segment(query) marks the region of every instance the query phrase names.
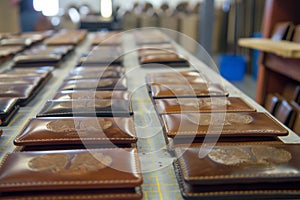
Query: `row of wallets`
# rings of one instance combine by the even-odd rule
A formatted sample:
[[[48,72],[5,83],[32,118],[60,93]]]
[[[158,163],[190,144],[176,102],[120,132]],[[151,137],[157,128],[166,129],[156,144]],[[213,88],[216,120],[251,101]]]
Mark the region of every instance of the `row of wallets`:
[[[138,57],[141,67],[146,68],[156,68],[177,67],[189,67],[190,63],[186,57],[178,52],[176,47],[171,41],[165,34],[158,30],[152,29],[145,30],[139,30],[134,32],[134,37],[135,35]]]
[[[61,30],[57,32],[49,31],[42,32],[24,33],[19,35],[13,34],[2,35],[3,38],[0,41],[0,58],[3,62],[8,58],[14,56],[13,60],[15,67],[28,67],[49,66],[53,66],[58,67],[60,63],[64,60],[65,56],[73,50],[77,44],[78,44],[85,38],[87,34],[87,30]]]
[[[299,145],[287,145],[278,140],[278,136],[285,136],[289,134],[288,130],[275,120],[267,113],[257,111],[243,99],[239,97],[231,97],[222,85],[211,80],[202,72],[194,71],[169,72],[153,73],[146,75],[146,81],[150,96],[163,128],[163,132],[170,151],[175,157],[173,164],[179,187],[183,197],[187,199],[197,199],[201,198],[208,199],[258,199],[287,197],[292,198],[299,198],[300,190],[298,189],[300,174],[298,163]]]
[[[142,192],[141,185],[143,181],[136,145],[137,139],[135,130],[130,98],[131,94],[127,90],[126,78],[122,65],[103,65],[77,66],[70,72],[54,95],[52,100],[48,100],[34,118],[29,119],[14,141],[14,145],[18,146],[14,152],[9,154],[4,158],[0,167],[0,184],[1,198],[18,199],[18,198],[81,199],[142,199]]]
[[[48,81],[51,77],[53,68],[51,67],[42,67],[40,68],[29,68],[25,70],[20,68],[10,69],[3,71],[0,75],[0,126],[4,126],[8,125],[12,118],[19,108],[19,106],[26,106],[38,93]]]

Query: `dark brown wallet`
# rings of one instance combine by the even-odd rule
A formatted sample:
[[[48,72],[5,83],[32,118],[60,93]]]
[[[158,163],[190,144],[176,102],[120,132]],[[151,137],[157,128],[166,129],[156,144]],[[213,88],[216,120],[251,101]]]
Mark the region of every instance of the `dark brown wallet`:
[[[67,80],[63,82],[60,88],[60,90],[82,90],[86,89],[103,90],[127,90],[127,82],[126,78],[118,79],[113,79],[107,78],[109,79],[99,79],[79,80]]]
[[[80,90],[63,90],[65,91],[60,91],[56,93],[53,99],[63,100],[64,99],[119,99],[130,100],[131,96],[131,93],[126,91],[100,91]]]
[[[240,98],[236,97],[216,97],[212,98],[183,98],[161,99],[154,99],[156,111],[160,114],[174,114],[178,113],[209,112],[248,112],[255,111],[255,109],[249,105]]]
[[[137,186],[139,188],[143,181],[138,157],[136,149],[126,148],[115,148],[113,149],[101,149],[79,150],[49,151],[15,152],[6,155],[2,162],[0,169],[0,197],[12,195],[16,195],[20,192],[24,192],[24,195],[40,195],[44,191],[52,192],[51,196],[62,194],[70,194],[70,192],[75,191],[74,196],[77,194],[87,194],[103,196],[116,192],[116,194],[121,193],[128,193],[132,196]]]
[[[188,61],[184,57],[180,56],[175,53],[174,54],[170,53],[166,54],[156,54],[144,56],[143,55],[140,59],[141,67],[146,67],[144,68],[151,67],[162,67],[165,65],[171,67],[189,67],[190,65]]]
[[[134,125],[133,116],[129,117],[107,117],[103,118],[89,117],[56,117],[34,118],[29,120],[27,124],[14,141],[14,144],[18,146],[46,146],[51,149],[51,146],[61,146],[63,147],[75,145],[93,145],[98,144],[99,149],[99,145],[106,146],[116,147],[116,145],[125,146],[129,147],[137,141]]]
[[[188,148],[179,148],[175,150],[177,159],[174,163],[174,166],[180,189],[183,196],[188,199],[197,199],[201,198],[208,199],[282,199],[288,198],[289,199],[300,198],[300,191],[299,187],[300,179],[300,174],[299,145],[287,144],[270,144],[268,145],[254,145],[206,146],[202,149],[194,147]]]
[[[156,99],[159,98],[171,98],[190,97],[188,98],[195,97],[207,97],[224,96],[228,96],[228,92],[226,92],[224,88],[221,85],[212,83],[204,83],[202,84],[189,84],[181,85],[173,84],[155,85],[151,85],[150,88],[152,96],[152,98]]]
[[[238,139],[241,141],[247,141],[247,137],[254,138],[261,138],[262,140],[266,137],[284,136],[288,135],[288,131],[266,113],[252,112],[241,112],[237,113],[193,113],[171,114],[162,115],[162,120],[166,134],[169,137],[174,138],[174,140],[188,140],[192,141],[198,138],[205,138],[203,137],[220,139],[225,138],[234,142]]]
[[[18,111],[19,107],[17,104],[18,100],[17,98],[0,98],[0,119],[1,123],[0,124],[1,126],[5,126],[8,125],[8,124],[16,112]]]
[[[33,85],[23,85],[17,84],[15,85],[9,84],[7,85],[0,85],[0,97],[13,98],[18,98],[20,99],[20,103],[23,104],[23,103],[28,101],[31,97],[35,88],[35,86]]]
[[[121,99],[79,99],[75,100],[48,100],[42,109],[36,117],[73,117],[71,116],[77,117],[88,116],[108,117],[125,116],[129,116],[133,114],[131,103],[130,101]]]

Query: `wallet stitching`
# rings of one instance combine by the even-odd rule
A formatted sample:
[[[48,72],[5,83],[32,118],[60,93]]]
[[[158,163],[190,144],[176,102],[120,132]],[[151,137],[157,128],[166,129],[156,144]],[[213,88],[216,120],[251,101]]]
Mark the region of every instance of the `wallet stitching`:
[[[259,174],[239,175],[225,175],[207,176],[198,176],[190,177],[188,176],[188,172],[187,167],[184,161],[184,159],[182,159],[182,155],[180,158],[178,158],[180,165],[184,175],[184,177],[188,177],[190,181],[191,180],[195,180],[204,179],[208,180],[224,178],[243,178],[264,177],[292,177],[295,175],[291,174],[283,174],[285,173],[277,174],[269,174],[265,175]],[[177,154],[180,153],[182,153],[182,150],[176,150]]]
[[[0,183],[0,186],[24,186],[43,185],[49,185],[58,184],[56,185],[71,184],[77,185],[84,184],[95,184],[116,183],[120,184],[125,183],[136,183],[142,181],[142,177],[138,175],[137,180],[123,180],[113,179],[115,180],[93,181],[52,181],[48,182],[46,181],[26,182],[5,183]],[[141,174],[140,167],[140,163],[138,158],[137,149],[135,148],[121,148],[125,150],[127,149],[129,150],[133,150],[133,152],[135,163],[135,169],[136,173],[133,173],[134,175],[139,174]],[[6,161],[7,161],[9,154],[6,154],[0,164],[0,169],[1,169]],[[115,150],[115,148],[105,148],[108,150]]]

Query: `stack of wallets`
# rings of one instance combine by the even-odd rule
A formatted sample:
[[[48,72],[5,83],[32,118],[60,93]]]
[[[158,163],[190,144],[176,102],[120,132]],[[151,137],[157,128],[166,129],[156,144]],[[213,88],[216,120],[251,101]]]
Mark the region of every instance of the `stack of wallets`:
[[[14,62],[14,66],[17,67],[28,67],[49,66],[56,66],[56,68],[65,57],[66,55],[72,51],[74,47],[71,45],[52,46],[42,45],[38,45],[30,48],[15,56],[13,60]]]
[[[122,33],[118,31],[111,31],[107,32],[101,31],[103,32],[95,32],[94,34],[94,38],[92,40],[92,45],[96,46],[97,45],[106,46],[106,45],[110,46],[113,45],[118,46],[122,45]]]
[[[121,65],[123,61],[123,54],[122,56],[123,51],[121,47],[119,46],[104,46],[98,45],[100,46],[95,46],[91,47],[91,49],[82,55],[79,61],[80,64],[83,65],[105,65],[103,64],[112,65]]]
[[[13,33],[1,34],[2,37],[1,38],[0,45],[5,46],[16,46],[21,45],[19,46],[27,47],[32,44],[35,44],[49,37],[53,34],[53,31],[51,30],[47,30],[49,31],[43,31],[29,32],[19,33],[21,34]]]
[[[63,29],[55,33],[49,38],[45,39],[43,43],[47,45],[74,45],[74,46],[78,44],[86,38],[87,34],[87,30],[77,30]]]
[[[161,44],[150,44],[138,46],[138,51],[139,59],[141,66],[146,68],[149,67],[156,67],[160,68],[165,66],[166,67],[189,67],[190,65],[187,59],[177,51],[175,47],[170,43],[165,43]]]
[[[7,126],[11,120],[12,118],[18,110],[19,109],[18,100],[17,98],[0,98],[0,126]]]
[[[136,148],[105,148],[107,149],[71,150],[33,151],[19,152],[15,152],[7,154],[0,165],[0,198],[7,199],[87,199],[97,200],[100,199],[142,199],[141,185],[143,181],[141,174],[141,170]]]
[[[37,94],[42,88],[50,78],[52,76],[51,72],[52,68],[43,67],[45,68],[29,68],[25,70],[17,68],[13,69],[6,70],[0,73],[0,98],[15,98],[19,99],[18,103],[22,106],[26,105],[31,99],[37,95]]]
[[[146,75],[146,81],[150,96],[162,126],[166,142],[169,148],[173,149],[177,146],[183,144],[202,144],[208,142],[226,143],[265,142],[279,142],[278,136],[286,136],[289,134],[288,130],[275,120],[267,113],[258,112],[242,98],[237,96],[229,96],[229,94],[222,85],[206,77],[203,73],[196,71],[179,71],[181,72],[169,71],[171,72],[154,73]]]
[[[22,46],[0,46],[0,63],[1,63],[7,60],[7,59],[12,57],[24,49],[23,48]]]
[[[195,147],[179,147],[175,149],[176,159],[173,164],[181,192],[185,199],[277,199],[300,199],[300,193],[299,187],[300,181],[300,175],[299,144],[266,144],[236,145],[222,145]]]

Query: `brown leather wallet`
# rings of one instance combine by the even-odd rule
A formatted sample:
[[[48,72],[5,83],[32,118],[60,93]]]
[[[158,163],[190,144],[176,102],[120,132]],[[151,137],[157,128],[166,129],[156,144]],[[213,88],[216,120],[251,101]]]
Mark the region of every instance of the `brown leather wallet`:
[[[123,116],[128,116],[133,114],[131,103],[130,101],[121,99],[79,99],[75,100],[48,100],[42,109],[36,117],[70,117],[75,116],[73,117],[81,116],[79,117],[86,116],[110,117]]]
[[[147,55],[140,57],[141,68],[142,67],[161,67],[164,65],[166,65],[170,67],[189,67],[190,65],[187,59],[175,53],[167,53],[163,54],[157,54]]]
[[[67,80],[63,82],[60,88],[60,90],[82,90],[86,89],[103,90],[127,90],[127,82],[126,78],[116,79],[109,78],[107,79],[101,79],[77,80]]]
[[[95,71],[90,73],[76,74],[71,74],[64,79],[69,80],[87,79],[97,79],[114,78],[121,78],[121,74],[115,71]]]
[[[34,85],[24,84],[14,84],[16,85],[10,84],[6,84],[8,85],[0,85],[0,97],[7,97],[18,98],[22,101],[26,101],[29,98],[33,91],[35,87]]]
[[[130,100],[131,96],[131,93],[126,91],[100,91],[80,90],[65,90],[63,91],[58,91],[55,95],[53,99],[63,100],[64,99],[119,99]]]
[[[8,125],[8,124],[16,112],[18,111],[19,107],[17,104],[18,100],[17,98],[0,98],[0,119],[1,123],[0,124],[1,126],[5,126]]]
[[[14,84],[27,85],[33,85],[37,86],[42,80],[40,77],[32,76],[34,77],[27,76],[29,77],[16,77],[18,76],[14,77],[2,78],[0,80],[0,85]]]
[[[228,92],[226,92],[224,88],[221,85],[213,83],[205,83],[201,84],[192,84],[186,85],[188,84],[182,85],[171,84],[157,85],[152,85],[150,86],[150,90],[152,94],[152,98],[156,99],[157,98],[165,98],[196,97],[205,97],[224,96],[228,96]]]
[[[183,98],[161,99],[154,99],[156,109],[159,114],[173,114],[179,113],[208,112],[248,112],[255,111],[255,109],[249,105],[240,98],[236,97],[216,97],[212,98]]]
[[[182,195],[186,198],[191,199],[205,198],[214,199],[272,199],[291,198],[300,197],[299,180],[300,182],[300,162],[298,158],[299,153],[299,145],[287,144],[271,144],[267,145],[249,145],[227,146],[207,146],[202,149],[193,147],[189,148],[180,148],[176,149],[176,153],[177,161],[173,162]]]
[[[15,152],[6,155],[2,162],[0,169],[0,198],[3,192],[11,193],[20,192],[29,192],[32,194],[39,191],[62,191],[81,191],[84,193],[97,189],[98,192],[104,193],[111,193],[115,190],[121,189],[128,189],[133,190],[141,185],[143,181],[138,157],[136,149],[132,148],[115,148],[113,149],[101,149],[79,150],[49,151]]]
[[[84,39],[86,39],[85,38],[87,34],[87,30],[69,30],[63,29],[65,30],[61,30],[53,35],[49,38],[44,41],[43,43],[47,45],[76,45]]]
[[[85,74],[93,73],[95,72],[97,73],[105,71],[112,71],[117,72],[122,75],[124,74],[125,70],[123,66],[119,65],[90,65],[88,66],[78,66],[73,69],[70,73],[70,75]]]
[[[259,138],[280,136],[284,136],[288,135],[288,131],[266,113],[252,112],[242,112],[240,113],[193,113],[171,114],[162,115],[162,120],[166,134],[169,137],[177,139],[191,139],[191,140],[201,137],[199,138],[209,137],[213,138],[217,137],[224,138],[232,138],[233,142],[237,138],[257,137]]]
[[[86,145],[95,144],[110,145],[114,148],[116,145],[129,146],[137,141],[134,125],[133,116],[129,117],[107,117],[103,118],[89,117],[56,117],[34,118],[29,120],[27,124],[14,141],[14,144],[18,146],[49,146],[61,146],[70,145],[68,146],[77,145]]]

